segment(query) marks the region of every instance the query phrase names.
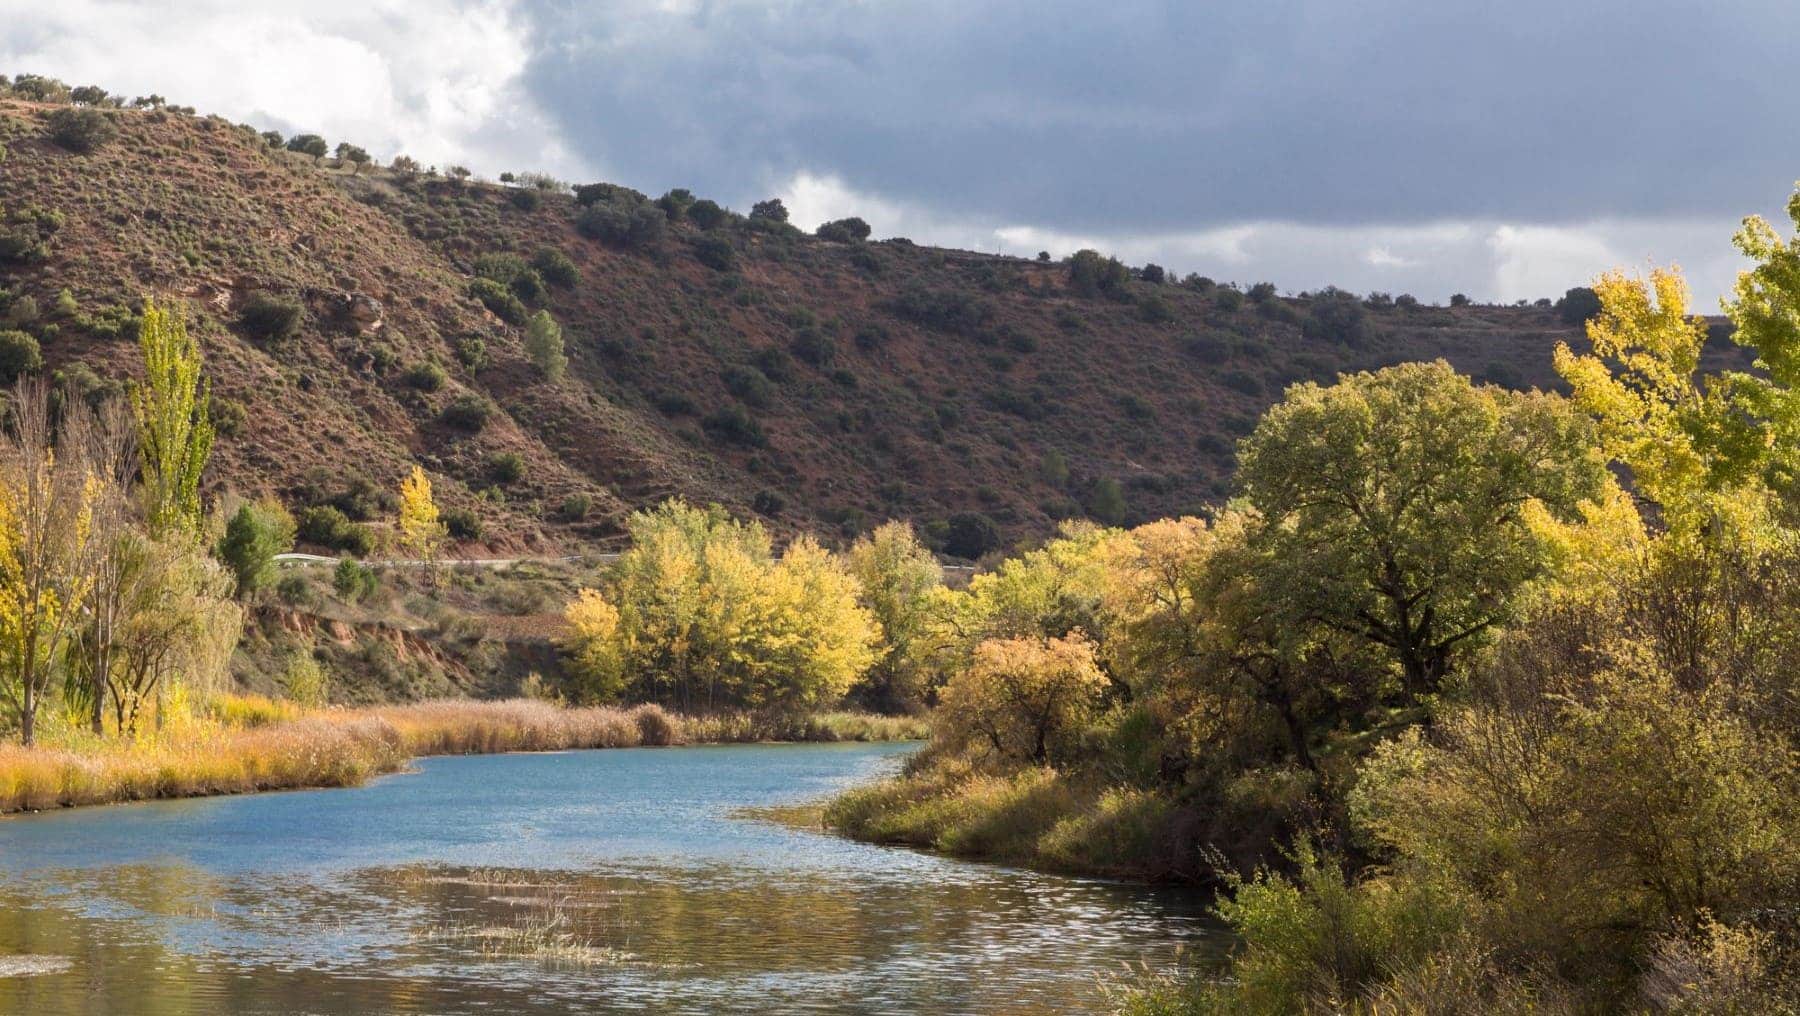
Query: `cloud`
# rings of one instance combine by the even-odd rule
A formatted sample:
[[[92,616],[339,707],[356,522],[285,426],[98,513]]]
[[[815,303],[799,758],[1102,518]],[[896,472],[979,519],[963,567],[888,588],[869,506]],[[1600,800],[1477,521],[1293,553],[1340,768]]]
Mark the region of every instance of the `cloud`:
[[[1737,264],[1727,239],[1742,213],[1776,211],[1800,168],[1800,134],[1785,130],[1800,72],[1788,49],[1800,30],[1800,4],[1763,0],[1695,7],[1680,0],[1515,0],[1504,5],[1408,0],[1274,0],[1264,3],[1134,0],[1099,6],[1063,0],[916,0],[904,4],[838,0],[384,0],[303,2],[0,0],[0,69],[37,71],[135,93],[149,92],[286,132],[305,130],[442,165],[459,162],[489,176],[510,168],[624,183],[653,194],[678,185],[738,208],[780,194],[801,220],[861,215],[881,234],[983,250],[1063,253],[1084,246],[1226,278],[1270,278],[1289,290],[1332,285],[1502,300],[1554,294],[1616,264],[1683,263],[1703,300],[1726,289]]]
[[[362,145],[382,159],[404,152],[429,164],[461,163],[490,174],[506,169],[536,169],[588,177],[594,166],[565,145],[558,125],[546,118],[521,84],[534,50],[530,26],[508,2],[415,2],[400,0],[279,0],[250,4],[213,0],[175,4],[82,0],[52,4],[0,0],[0,65],[12,72],[33,71],[133,95],[158,93],[172,101],[286,133],[308,131]]]

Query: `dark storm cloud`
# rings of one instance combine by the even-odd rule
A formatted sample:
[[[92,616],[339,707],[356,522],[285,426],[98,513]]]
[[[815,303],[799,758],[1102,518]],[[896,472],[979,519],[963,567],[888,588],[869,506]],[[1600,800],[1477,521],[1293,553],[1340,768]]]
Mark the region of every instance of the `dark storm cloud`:
[[[803,171],[837,176],[853,189],[959,216],[1074,230],[1194,229],[1250,219],[1339,224],[1490,218],[1551,222],[1579,219],[1730,216],[1771,205],[1800,173],[1793,95],[1800,94],[1798,3],[1243,1],[1233,3],[671,3],[530,5],[539,50],[527,72],[528,85],[579,154],[617,178],[649,190],[682,185],[741,205]]]

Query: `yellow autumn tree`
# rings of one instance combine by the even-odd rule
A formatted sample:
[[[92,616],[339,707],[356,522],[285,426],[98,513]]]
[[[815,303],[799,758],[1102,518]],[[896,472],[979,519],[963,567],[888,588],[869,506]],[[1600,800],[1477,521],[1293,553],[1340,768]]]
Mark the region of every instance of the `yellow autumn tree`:
[[[858,602],[859,585],[843,564],[808,538],[797,539],[779,558],[761,525],[737,520],[717,506],[697,507],[675,499],[631,518],[632,546],[615,565],[606,594],[585,589],[565,613],[572,632],[563,645],[576,692],[595,700],[621,695],[699,711],[721,708],[804,709],[836,702],[875,660],[879,628],[874,616]]]
[[[1058,639],[1037,637],[990,639],[976,646],[970,667],[956,674],[943,691],[939,715],[949,741],[985,749],[1002,758],[1041,765],[1066,760],[1074,736],[1094,717],[1109,685],[1096,663],[1094,645],[1079,632]]]
[[[431,482],[422,468],[415,465],[408,477],[401,481],[399,492],[399,513],[397,526],[401,548],[404,552],[424,561],[434,561],[447,536],[446,526],[441,522],[433,496]]]

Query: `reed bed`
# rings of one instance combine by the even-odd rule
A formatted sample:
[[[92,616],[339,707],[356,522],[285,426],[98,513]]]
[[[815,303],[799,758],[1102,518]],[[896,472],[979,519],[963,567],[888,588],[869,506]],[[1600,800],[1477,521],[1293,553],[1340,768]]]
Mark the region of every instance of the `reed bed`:
[[[694,717],[672,714],[656,706],[567,708],[534,699],[485,702],[454,700],[367,708],[306,711],[290,703],[249,696],[222,696],[210,704],[200,718],[163,734],[136,740],[69,736],[60,743],[30,748],[0,745],[0,813],[162,798],[221,795],[271,790],[353,786],[381,774],[397,771],[416,756],[750,742],[912,739],[928,735],[923,720],[844,713],[788,718],[734,714]]]

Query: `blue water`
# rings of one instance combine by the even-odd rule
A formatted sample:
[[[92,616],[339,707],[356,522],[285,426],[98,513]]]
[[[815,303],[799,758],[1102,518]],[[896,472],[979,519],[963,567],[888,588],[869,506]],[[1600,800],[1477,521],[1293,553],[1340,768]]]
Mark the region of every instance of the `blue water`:
[[[1143,962],[1160,968],[1216,944],[1197,895],[1039,874],[853,842],[740,814],[745,807],[812,801],[891,770],[908,747],[901,744],[707,747],[434,758],[362,788],[116,806],[0,819],[0,976],[10,955],[67,969],[0,979],[0,1012],[476,1013],[611,1012],[1042,1013],[1104,1011],[1097,978]]]

